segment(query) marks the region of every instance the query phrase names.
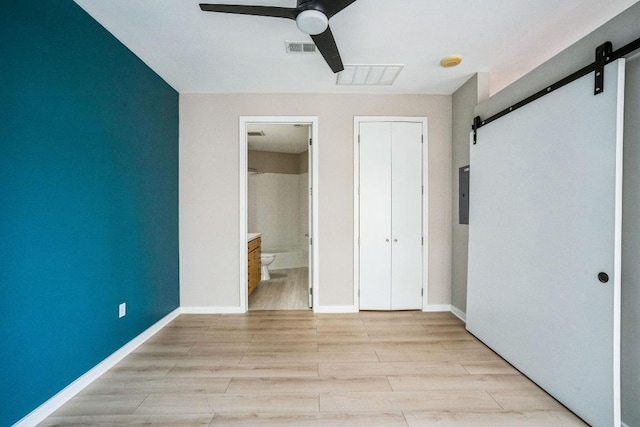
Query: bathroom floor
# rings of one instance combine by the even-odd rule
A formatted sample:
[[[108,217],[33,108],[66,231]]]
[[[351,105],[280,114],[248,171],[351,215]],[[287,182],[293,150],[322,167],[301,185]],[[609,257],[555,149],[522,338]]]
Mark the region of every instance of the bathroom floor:
[[[301,268],[270,270],[271,281],[261,281],[259,285],[249,297],[249,310],[305,310],[309,309],[308,302],[308,268]]]

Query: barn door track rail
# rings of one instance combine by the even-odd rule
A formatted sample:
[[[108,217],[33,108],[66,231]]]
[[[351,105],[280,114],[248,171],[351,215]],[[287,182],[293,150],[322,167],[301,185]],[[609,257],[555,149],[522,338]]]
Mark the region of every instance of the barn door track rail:
[[[608,41],[597,47],[595,51],[595,61],[575,72],[537,92],[532,95],[486,119],[481,119],[479,115],[475,117],[472,125],[473,135],[473,144],[477,144],[477,129],[482,127],[526,105],[570,83],[590,73],[594,72],[594,95],[598,95],[604,91],[604,70],[606,65],[630,54],[640,49],[640,37],[632,42],[613,52],[612,42]]]

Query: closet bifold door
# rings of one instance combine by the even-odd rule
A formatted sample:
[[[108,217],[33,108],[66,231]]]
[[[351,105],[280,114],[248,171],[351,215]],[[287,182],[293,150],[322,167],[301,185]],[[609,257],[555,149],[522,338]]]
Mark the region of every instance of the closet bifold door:
[[[360,127],[359,165],[360,261],[360,310],[396,310],[421,309],[422,303],[422,122],[361,122]]]
[[[392,126],[391,161],[392,200],[391,207],[392,224],[391,291],[391,310],[397,310],[422,309],[421,293],[422,285],[422,171],[421,163],[422,155],[422,123],[394,122]]]
[[[364,310],[390,310],[391,288],[391,165],[391,122],[367,122],[360,125],[360,246],[360,308]]]

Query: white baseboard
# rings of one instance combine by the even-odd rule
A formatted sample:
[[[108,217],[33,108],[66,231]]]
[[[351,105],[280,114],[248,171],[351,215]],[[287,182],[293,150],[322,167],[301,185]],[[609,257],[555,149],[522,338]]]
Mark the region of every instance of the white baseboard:
[[[13,427],[27,427],[37,425],[81,391],[98,378],[105,373],[138,347],[173,320],[181,313],[181,309],[177,308],[115,352],[45,402],[16,423]]]
[[[462,321],[466,323],[466,313],[462,311],[456,307],[452,305],[451,308],[451,312]]]
[[[336,314],[341,313],[356,313],[360,310],[354,306],[318,306],[313,309],[314,313],[332,313]]]
[[[246,312],[239,307],[223,307],[225,306],[218,307],[212,306],[208,307],[181,307],[181,314],[242,314]]]
[[[423,307],[422,311],[425,312],[451,312],[452,306],[449,304],[440,304],[438,305],[434,304],[430,304],[432,305],[427,305]]]

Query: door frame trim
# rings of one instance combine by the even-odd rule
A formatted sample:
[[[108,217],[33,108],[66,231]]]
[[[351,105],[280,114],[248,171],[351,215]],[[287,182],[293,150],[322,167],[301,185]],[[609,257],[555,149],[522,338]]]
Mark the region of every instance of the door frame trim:
[[[240,244],[239,287],[240,311],[243,313],[248,311],[248,291],[247,287],[248,273],[248,257],[246,244],[241,244],[247,240],[248,223],[247,206],[248,182],[247,176],[248,156],[247,125],[259,123],[302,124],[310,124],[312,131],[312,143],[310,148],[312,157],[311,178],[312,193],[311,197],[312,205],[312,213],[311,235],[313,239],[311,248],[313,255],[312,260],[313,264],[311,277],[313,293],[313,312],[317,310],[320,292],[319,279],[319,223],[319,210],[318,135],[318,116],[239,116],[239,123],[239,240]]]
[[[422,184],[424,189],[422,201],[422,232],[424,240],[422,252],[422,286],[423,290],[422,303],[422,311],[428,310],[429,283],[428,276],[429,270],[428,266],[429,254],[429,204],[428,167],[428,117],[388,116],[354,116],[353,129],[354,134],[353,141],[353,157],[354,161],[353,176],[354,226],[353,230],[354,282],[354,294],[353,298],[355,310],[359,311],[360,266],[359,255],[359,217],[360,213],[359,204],[359,171],[360,167],[359,150],[359,132],[360,124],[366,122],[404,122],[421,123],[423,131],[422,168]]]

